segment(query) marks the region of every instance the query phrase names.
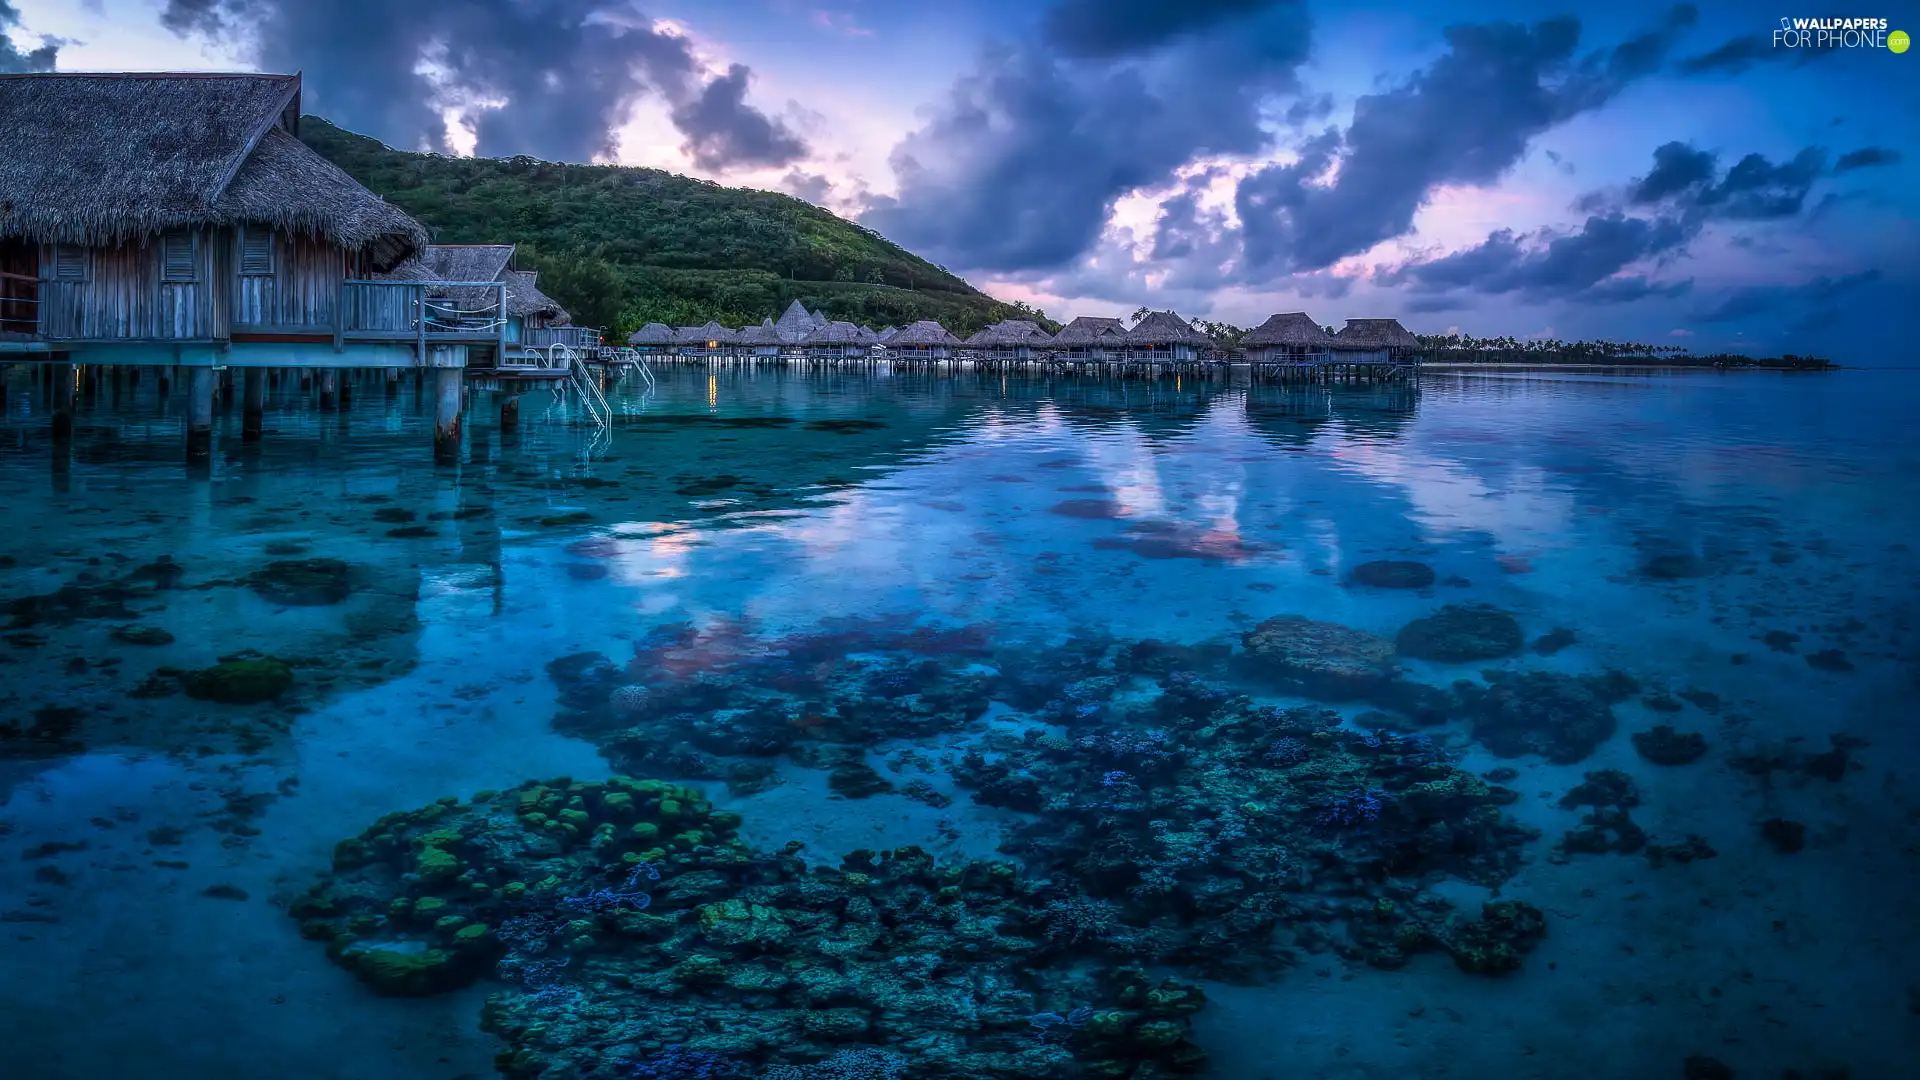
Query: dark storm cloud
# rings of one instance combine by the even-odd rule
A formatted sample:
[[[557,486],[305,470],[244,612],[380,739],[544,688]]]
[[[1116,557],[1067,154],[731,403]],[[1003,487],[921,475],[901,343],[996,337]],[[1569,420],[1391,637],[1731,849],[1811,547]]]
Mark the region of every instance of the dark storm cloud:
[[[1744,220],[1762,220],[1796,216],[1801,212],[1812,187],[1826,171],[1826,151],[1808,147],[1786,162],[1774,164],[1761,154],[1748,154],[1719,177],[1717,154],[1674,141],[1655,150],[1655,168],[1629,189],[1628,201],[1635,205],[1666,204],[1708,216]]]
[[[683,148],[701,168],[718,169],[733,165],[772,167],[786,165],[805,156],[806,147],[799,137],[774,120],[745,104],[745,92],[750,73],[746,65],[732,64],[726,75],[710,81],[698,97],[672,108],[671,121],[689,139]]]
[[[792,169],[781,180],[782,189],[798,198],[816,205],[824,205],[832,191],[834,185],[824,174],[810,173],[797,169]]]
[[[22,52],[11,40],[9,31],[20,24],[20,17],[11,0],[0,0],[0,74],[13,74],[51,71],[55,69],[60,42],[46,38],[38,48]]]
[[[1804,324],[1830,314],[1838,299],[1864,286],[1878,281],[1882,276],[1879,270],[1871,269],[1848,275],[1817,277],[1802,284],[1787,286],[1757,286],[1736,290],[1724,296],[1718,303],[1694,313],[1691,321],[1703,323],[1734,322],[1759,317],[1773,317]]]
[[[1681,59],[1676,68],[1683,75],[1699,76],[1740,73],[1760,64],[1801,65],[1833,52],[1835,48],[1804,47],[1800,48],[1775,47],[1770,34],[1755,33],[1734,37],[1711,51]]]
[[[1621,192],[1592,192],[1579,199],[1575,206],[1590,215],[1577,232],[1542,231],[1528,236],[1501,229],[1479,245],[1443,256],[1413,260],[1374,275],[1378,283],[1426,293],[1465,291],[1492,294],[1514,293],[1529,299],[1574,299],[1594,303],[1623,302],[1657,296],[1676,296],[1689,290],[1691,282],[1657,283],[1644,276],[1623,275],[1628,266],[1674,256],[1712,220],[1769,220],[1799,216],[1815,181],[1825,173],[1826,152],[1811,147],[1776,165],[1760,154],[1749,154],[1722,174],[1716,154],[1674,141],[1655,150],[1653,169]]]
[[[1673,8],[1661,25],[1614,47],[1576,58],[1581,31],[1578,20],[1565,16],[1527,26],[1510,23],[1452,26],[1446,32],[1449,50],[1400,88],[1359,98],[1350,127],[1308,142],[1295,163],[1265,167],[1241,180],[1236,206],[1244,231],[1244,276],[1252,282],[1325,266],[1411,231],[1413,218],[1436,187],[1449,184],[1490,185],[1521,159],[1531,139],[1581,113],[1600,107],[1633,81],[1654,71],[1697,14],[1689,4]]]
[[[1190,35],[1289,1],[1286,0],[1060,0],[1043,17],[1044,38],[1066,55],[1088,57],[1113,57],[1151,49],[1183,35]]]
[[[1578,232],[1524,236],[1507,229],[1495,232],[1482,244],[1442,257],[1408,263],[1375,276],[1381,284],[1407,286],[1416,291],[1435,292],[1466,290],[1489,294],[1516,293],[1528,300],[1576,298],[1601,302],[1638,299],[1659,288],[1641,279],[1629,283],[1609,280],[1629,265],[1676,249],[1689,239],[1693,231],[1679,220],[1645,219],[1614,214],[1589,218]]]
[[[1865,147],[1840,156],[1833,168],[1833,174],[1838,175],[1865,168],[1894,165],[1903,160],[1903,156],[1895,149],[1880,147]]]
[[[1266,150],[1270,139],[1260,124],[1262,103],[1276,92],[1295,90],[1294,71],[1307,55],[1308,29],[1304,14],[1282,5],[1169,47],[1140,62],[1071,59],[1034,46],[995,46],[938,102],[924,126],[897,145],[890,158],[899,194],[874,199],[860,221],[905,246],[956,267],[1003,272],[1057,268],[1088,252],[1100,236],[1115,200],[1131,191],[1168,185],[1178,168],[1201,154],[1248,154]]]
[[[173,32],[251,42],[263,69],[306,72],[310,106],[339,122],[399,145],[446,149],[441,110],[449,102],[506,100],[503,107],[480,110],[475,117],[478,153],[489,156],[524,154],[575,162],[611,152],[614,134],[637,100],[652,92],[668,103],[687,150],[706,168],[787,163],[805,152],[799,138],[781,124],[743,103],[746,69],[704,81],[685,39],[656,30],[628,4],[606,0],[408,0],[169,0],[160,20]],[[440,69],[439,82],[417,72],[423,61]]]

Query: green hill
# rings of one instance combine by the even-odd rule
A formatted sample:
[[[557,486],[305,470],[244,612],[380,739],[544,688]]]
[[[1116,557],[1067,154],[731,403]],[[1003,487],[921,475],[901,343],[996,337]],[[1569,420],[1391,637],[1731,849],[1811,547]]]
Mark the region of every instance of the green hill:
[[[738,326],[776,315],[795,299],[834,318],[880,326],[934,318],[963,336],[993,321],[1039,315],[1023,305],[1002,303],[869,230],[789,195],[719,185],[650,168],[559,164],[529,158],[485,159],[399,151],[310,115],[301,121],[301,139],[370,188],[425,223],[442,243],[517,243],[519,266],[540,271],[540,287],[569,308],[579,324],[610,327],[622,336],[647,321],[693,326],[711,319]]]

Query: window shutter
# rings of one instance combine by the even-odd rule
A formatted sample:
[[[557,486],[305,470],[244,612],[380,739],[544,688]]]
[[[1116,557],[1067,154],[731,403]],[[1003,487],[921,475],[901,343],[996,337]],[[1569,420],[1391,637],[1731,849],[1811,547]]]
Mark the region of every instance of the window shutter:
[[[88,264],[88,251],[84,246],[69,244],[56,244],[54,256],[54,279],[61,281],[85,281]]]
[[[167,283],[193,283],[196,279],[194,253],[194,239],[191,233],[182,231],[165,233],[162,239],[162,282]]]
[[[271,276],[274,272],[274,238],[271,230],[255,226],[248,226],[241,229],[240,274],[244,276]]]

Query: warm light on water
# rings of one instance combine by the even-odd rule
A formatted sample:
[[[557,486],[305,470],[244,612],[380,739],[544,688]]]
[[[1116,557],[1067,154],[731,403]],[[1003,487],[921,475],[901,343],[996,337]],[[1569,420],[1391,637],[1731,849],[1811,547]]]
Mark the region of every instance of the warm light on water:
[[[1711,1054],[1756,1077],[1849,1066],[1855,1078],[1897,1077],[1920,1053],[1913,1022],[1915,731],[1920,691],[1919,453],[1906,433],[1920,374],[1428,377],[1423,386],[1336,389],[833,373],[664,368],[657,392],[608,391],[618,418],[602,455],[566,405],[526,395],[517,436],[499,431],[494,399],[474,393],[460,468],[433,466],[431,400],[369,378],[339,414],[286,387],[270,398],[264,442],[242,445],[238,402],[220,407],[212,465],[196,474],[183,458],[184,396],[143,384],[81,394],[71,450],[52,448],[40,384],[15,371],[0,426],[0,597],[14,621],[0,647],[0,896],[0,1036],[31,1076],[443,1078],[489,1076],[500,1043],[477,1028],[492,981],[419,1001],[373,997],[285,912],[332,865],[337,845],[391,813],[552,777],[603,778],[636,754],[631,733],[553,729],[582,684],[550,663],[591,651],[625,664],[662,628],[686,623],[695,637],[662,668],[678,679],[767,671],[821,634],[875,635],[946,664],[952,639],[984,642],[993,665],[1067,663],[1077,638],[1229,645],[1273,615],[1300,614],[1389,638],[1443,604],[1488,603],[1515,615],[1530,647],[1486,663],[1405,659],[1406,677],[1436,689],[1496,671],[1631,675],[1640,688],[1614,706],[1619,730],[1578,761],[1498,756],[1455,720],[1425,729],[1474,774],[1509,767],[1513,824],[1537,829],[1497,892],[1546,912],[1547,937],[1504,979],[1464,974],[1437,952],[1384,971],[1307,934],[1316,893],[1276,917],[1285,950],[1242,984],[1189,970],[1211,1001],[1191,1028],[1214,1077],[1566,1076],[1559,1062],[1607,1062],[1595,1077],[1675,1077],[1688,1054]],[[942,860],[987,857],[1022,823],[1043,829],[1064,811],[977,805],[961,764],[970,748],[1005,753],[1064,732],[1059,717],[1001,700],[975,724],[874,745],[872,763],[897,786],[919,777],[953,798],[944,808],[897,793],[831,799],[823,759],[778,757],[778,787],[730,794],[725,776],[690,778],[763,849],[801,839],[810,858],[918,844]],[[1699,837],[1715,854],[1690,861],[1555,849],[1587,811],[1559,803],[1589,772],[1626,772],[1640,792],[1631,817],[1661,851]],[[292,691],[272,706],[193,700],[165,670],[195,671],[249,650],[294,661]],[[247,585],[270,562],[321,557],[349,563],[354,591],[335,603],[289,603]],[[1705,736],[1707,755],[1690,765],[1651,765],[1630,739],[1660,723]],[[1443,899],[1476,913],[1490,887],[1439,872],[1406,881],[1402,907]],[[1422,588],[1371,588],[1351,581],[1356,565],[1382,560],[1425,563],[1436,580]],[[1760,824],[1803,823],[1805,849],[1785,854]],[[670,874],[648,913],[669,916],[710,900],[677,899]],[[1838,735],[1849,749],[1836,776],[1806,764]],[[1349,729],[1389,722],[1356,700],[1336,705]],[[1286,799],[1279,788],[1227,793],[1263,814]],[[20,733],[56,722],[71,735],[35,740]],[[821,720],[795,712],[803,748]],[[1571,645],[1531,647],[1562,628]]]

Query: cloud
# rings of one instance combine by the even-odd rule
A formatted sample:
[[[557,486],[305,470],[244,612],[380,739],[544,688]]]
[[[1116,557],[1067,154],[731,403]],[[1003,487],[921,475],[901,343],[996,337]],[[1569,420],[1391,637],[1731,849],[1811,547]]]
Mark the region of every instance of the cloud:
[[[1903,155],[1891,148],[1875,147],[1865,147],[1842,155],[1834,165],[1832,174],[1837,175],[1864,168],[1894,165],[1903,160]]]
[[[1669,142],[1654,150],[1655,168],[1631,189],[1629,196],[1631,202],[1639,204],[1655,203],[1711,182],[1717,173],[1717,160],[1715,154],[1678,142]]]
[[[1527,26],[1509,23],[1452,26],[1446,32],[1449,50],[1399,88],[1360,97],[1346,131],[1330,130],[1300,146],[1298,160],[1257,170],[1241,181],[1235,202],[1244,233],[1245,275],[1252,281],[1325,266],[1411,231],[1414,217],[1436,187],[1448,184],[1488,185],[1498,180],[1523,156],[1531,139],[1575,116],[1605,104],[1631,82],[1652,72],[1697,15],[1689,4],[1672,9],[1662,24],[1617,46],[1576,59],[1581,29],[1578,20],[1563,16]]]
[[[1696,323],[1723,323],[1763,317],[1769,317],[1792,320],[1797,326],[1804,327],[1831,317],[1836,301],[1847,294],[1880,279],[1881,273],[1877,268],[1840,276],[1819,276],[1801,284],[1756,286],[1733,290],[1715,304],[1697,311],[1691,318]]]
[[[750,71],[745,65],[733,64],[725,75],[710,81],[697,97],[675,106],[669,114],[673,123],[688,139],[683,149],[699,168],[719,170],[737,166],[756,167],[782,167],[805,156],[808,150],[802,140],[783,125],[744,103]]]
[[[1043,16],[1043,33],[1047,42],[1068,56],[1111,58],[1154,49],[1180,37],[1192,35],[1288,2],[1284,0],[1182,0],[1172,3],[1162,0],[1060,0]]]
[[[896,145],[890,158],[899,194],[874,199],[860,221],[891,239],[955,267],[1001,273],[1061,268],[1091,250],[1099,240],[1115,203],[1125,193],[1169,185],[1180,168],[1200,156],[1265,152],[1271,139],[1260,123],[1262,104],[1276,93],[1297,90],[1294,72],[1308,52],[1306,16],[1291,5],[1269,6],[1262,14],[1227,26],[1202,22],[1154,23],[1176,39],[1150,56],[1085,59],[1062,55],[1036,44],[993,44],[932,108],[924,125]],[[1149,39],[1144,28],[1129,40],[1144,49]],[[1194,38],[1190,34],[1211,24],[1213,31]]]
[[[1576,298],[1593,302],[1621,302],[1686,291],[1686,284],[1656,284],[1643,277],[1616,278],[1626,267],[1681,247],[1693,234],[1692,228],[1678,220],[1629,217],[1619,214],[1590,217],[1577,232],[1556,233],[1546,230],[1527,235],[1499,229],[1480,244],[1445,256],[1413,261],[1375,274],[1375,280],[1384,285],[1404,285],[1418,292],[1469,291],[1486,294],[1515,293],[1531,301]]]
[[[525,154],[573,162],[612,155],[615,133],[640,99],[653,94],[666,101],[690,156],[707,169],[787,163],[799,155],[802,141],[783,124],[743,103],[748,71],[738,65],[719,77],[705,80],[688,39],[663,29],[617,0],[323,0],[167,0],[160,22],[177,34],[231,40],[255,52],[254,60],[268,70],[305,71],[309,102],[338,122],[399,145],[447,150],[443,110],[462,107],[477,136],[476,153],[488,156]]]
[[[783,190],[803,200],[816,205],[824,205],[832,193],[833,185],[826,175],[805,172],[796,168],[789,171],[781,180],[781,186]]]
[[[1689,76],[1728,75],[1741,73],[1757,65],[1766,64],[1803,65],[1835,51],[1837,47],[1805,47],[1795,48],[1775,47],[1770,34],[1753,33],[1734,37],[1712,50],[1682,59],[1676,66],[1680,74]]]
[[[1743,220],[1767,220],[1799,215],[1814,184],[1826,173],[1826,151],[1811,147],[1776,165],[1760,154],[1748,154],[1719,177],[1717,154],[1674,141],[1655,150],[1655,168],[1629,189],[1628,202],[1639,205],[1665,204],[1707,216]]]
[[[61,42],[55,39],[44,38],[38,48],[23,52],[12,41],[9,35],[10,28],[20,25],[20,17],[11,0],[0,0],[0,74],[14,74],[53,71],[55,67]]]

